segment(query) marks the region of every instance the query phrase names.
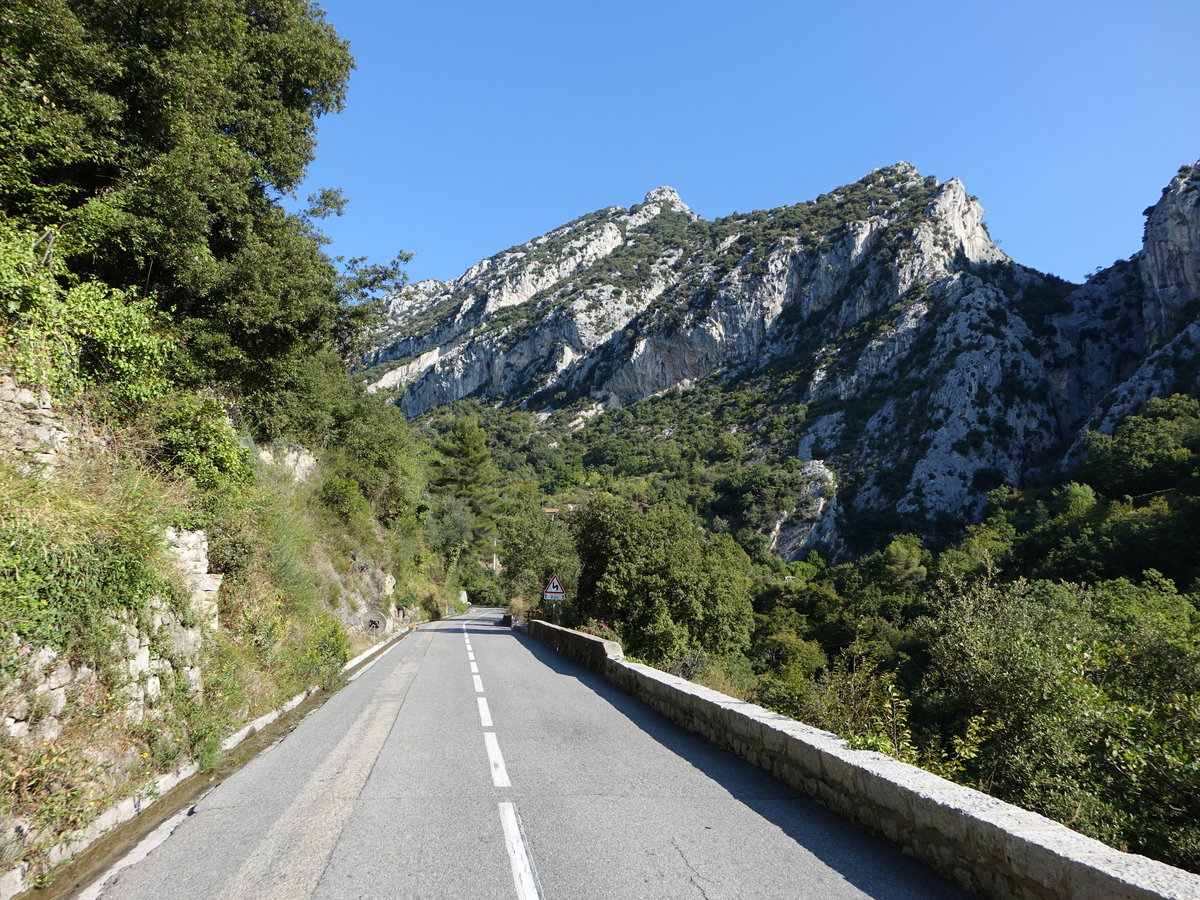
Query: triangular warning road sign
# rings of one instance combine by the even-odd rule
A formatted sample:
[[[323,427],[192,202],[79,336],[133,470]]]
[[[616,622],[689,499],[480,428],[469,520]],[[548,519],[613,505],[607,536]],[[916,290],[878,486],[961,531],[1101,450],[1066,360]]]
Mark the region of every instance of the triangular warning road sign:
[[[544,597],[557,596],[561,596],[565,595],[565,591],[562,586],[557,576],[553,576],[544,591]]]

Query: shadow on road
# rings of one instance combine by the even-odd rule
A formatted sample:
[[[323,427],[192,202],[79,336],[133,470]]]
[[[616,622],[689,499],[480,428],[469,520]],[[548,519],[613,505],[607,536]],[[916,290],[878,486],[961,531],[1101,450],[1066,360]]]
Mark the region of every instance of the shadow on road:
[[[868,896],[888,900],[920,898],[958,898],[970,896],[903,854],[898,848],[862,830],[764,772],[716,745],[683,729],[585,667],[571,661],[526,634],[509,632],[533,657],[556,672],[579,680],[662,746],[683,759],[729,791],[734,798],[769,821]],[[502,630],[491,618],[467,623],[467,633],[495,633]]]

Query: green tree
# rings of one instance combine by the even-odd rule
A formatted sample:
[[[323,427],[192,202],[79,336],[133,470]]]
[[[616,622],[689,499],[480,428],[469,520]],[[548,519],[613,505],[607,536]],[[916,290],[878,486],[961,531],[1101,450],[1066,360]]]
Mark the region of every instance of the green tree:
[[[473,417],[461,417],[455,421],[448,434],[435,444],[437,455],[433,462],[433,484],[435,488],[448,492],[466,502],[478,518],[489,514],[495,501],[495,487],[498,474],[492,462],[485,433]]]
[[[427,534],[430,546],[452,564],[472,542],[476,524],[476,518],[468,504],[459,498],[451,496],[441,496],[433,499],[426,515]]]
[[[1125,495],[1138,496],[1152,492],[1182,489],[1193,495],[1197,494],[1200,459],[1200,399],[1181,395],[1151,399],[1140,414],[1127,417],[1111,435],[1093,432],[1088,435],[1086,461],[1083,468],[1085,476],[1110,498]]]
[[[0,212],[11,224],[41,236],[40,253],[66,263],[63,278],[98,281],[130,297],[151,298],[186,336],[191,366],[177,365],[175,377],[223,384],[237,392],[252,423],[269,436],[289,431],[321,438],[317,382],[339,375],[343,359],[371,318],[372,299],[403,280],[398,267],[404,256],[383,267],[352,260],[343,272],[323,252],[311,216],[289,214],[279,203],[301,182],[314,150],[316,118],[341,109],[352,61],[346,44],[308,0],[153,0],[137,4],[23,0],[0,17]],[[337,207],[327,192],[316,206]]]
[[[661,504],[642,516],[626,501],[603,495],[594,498],[571,522],[580,561],[579,616],[603,621],[620,632],[630,652],[660,664],[674,662],[689,652],[702,651],[719,656],[739,653],[748,648],[753,619],[749,597],[751,561],[728,535],[705,537],[689,512]]]
[[[552,577],[558,577],[566,592],[566,602],[557,610],[564,621],[576,622],[575,598],[580,572],[580,561],[570,532],[563,520],[547,516],[539,507],[526,505],[500,522],[499,554],[503,565],[502,582],[509,597],[523,597],[535,606],[541,606],[541,593]]]

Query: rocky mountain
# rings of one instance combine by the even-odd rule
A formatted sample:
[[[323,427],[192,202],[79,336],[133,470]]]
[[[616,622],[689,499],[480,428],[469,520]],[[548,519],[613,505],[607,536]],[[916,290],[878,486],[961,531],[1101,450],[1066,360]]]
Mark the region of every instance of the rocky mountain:
[[[858,513],[875,510],[919,529],[924,522],[975,520],[990,490],[1003,483],[1021,486],[1038,467],[1078,457],[1085,428],[1108,429],[1151,396],[1197,389],[1197,344],[1200,339],[1200,164],[1183,167],[1147,215],[1144,248],[1077,286],[1023,266],[1007,257],[990,238],[980,205],[956,178],[943,183],[901,162],[803,204],[704,221],[671,188],[659,187],[633,208],[605,208],[477,264],[453,282],[422,282],[389,301],[389,322],[363,366],[371,390],[389,390],[410,417],[468,396],[579,418],[707,384],[734,385],[761,398],[761,416],[787,410],[791,429],[782,435],[745,423],[752,450],[786,440],[810,477],[772,532],[775,550],[792,559],[814,546],[837,547]]]

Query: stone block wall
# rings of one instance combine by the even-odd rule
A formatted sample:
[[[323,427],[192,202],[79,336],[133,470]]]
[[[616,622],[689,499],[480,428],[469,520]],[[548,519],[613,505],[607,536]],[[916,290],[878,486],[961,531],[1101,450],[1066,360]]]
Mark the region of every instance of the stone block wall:
[[[199,658],[206,635],[219,628],[217,598],[222,576],[208,572],[207,541],[203,531],[167,531],[168,548],[177,562],[190,604],[187,615],[181,618],[162,600],[151,601],[149,623],[139,623],[131,617],[119,623],[120,637],[113,650],[118,671],[125,676],[125,715],[136,724],[152,714],[166,677],[177,669],[193,694],[204,691]],[[15,635],[9,636],[19,662],[15,671],[0,688],[0,717],[6,734],[13,739],[57,740],[74,705],[99,688],[99,674],[82,665],[73,665],[56,649],[22,644]]]
[[[901,847],[904,851],[979,896],[997,898],[1150,900],[1200,898],[1200,877],[1145,857],[1119,851],[1044,817],[872,751],[853,750],[834,735],[641,664],[626,662],[618,644],[540,621],[532,621],[527,633],[593,670],[672,721],[743,758],[852,821]]]
[[[50,394],[44,390],[35,390],[19,385],[9,373],[0,371],[0,456],[11,455],[21,460],[25,466],[36,466],[52,472],[73,437],[71,433],[55,414]]]

